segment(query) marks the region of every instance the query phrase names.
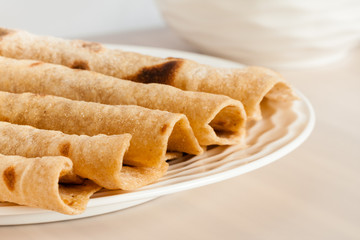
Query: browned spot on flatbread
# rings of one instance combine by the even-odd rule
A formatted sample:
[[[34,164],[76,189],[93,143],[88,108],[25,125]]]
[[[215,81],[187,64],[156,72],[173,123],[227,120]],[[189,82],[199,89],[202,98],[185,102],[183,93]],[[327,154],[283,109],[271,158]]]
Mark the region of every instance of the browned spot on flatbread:
[[[173,60],[157,65],[141,68],[135,75],[124,78],[127,79],[132,80],[134,81],[144,83],[149,83],[170,84],[170,86],[172,82],[175,78],[177,72],[183,63],[183,61],[181,60]]]
[[[8,29],[0,28],[0,40],[5,36],[11,33],[12,31]]]
[[[163,134],[165,133],[169,126],[168,124],[164,124],[160,129],[160,133]]]
[[[63,201],[66,205],[71,206],[75,204],[74,200],[73,199],[67,200],[69,199],[63,199]]]
[[[59,147],[60,154],[63,156],[68,157],[69,155],[71,144],[68,142],[61,144]]]
[[[87,62],[81,60],[77,60],[72,64],[71,68],[75,69],[88,70],[89,70],[89,66]]]
[[[92,42],[84,42],[82,45],[82,47],[91,50],[89,51],[97,52],[101,51],[103,48],[101,44],[100,43]]]
[[[9,166],[3,173],[3,179],[7,187],[10,191],[13,191],[15,188],[16,179],[16,175],[15,170],[13,166]]]
[[[170,60],[183,60],[183,58],[173,57],[168,57],[165,59]]]
[[[40,62],[35,62],[29,65],[29,67],[33,67],[43,64],[43,62],[42,62],[38,61]]]

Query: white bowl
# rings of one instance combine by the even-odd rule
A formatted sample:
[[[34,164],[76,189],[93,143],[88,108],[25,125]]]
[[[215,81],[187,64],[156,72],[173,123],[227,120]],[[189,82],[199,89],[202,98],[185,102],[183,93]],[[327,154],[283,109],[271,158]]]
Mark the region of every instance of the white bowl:
[[[157,0],[158,5],[167,23],[181,35],[186,40],[203,52],[239,61],[248,64],[253,64],[279,68],[314,66],[335,61],[344,56],[360,42],[360,1],[352,0],[336,0],[330,1],[322,0],[306,1],[292,0],[272,0],[268,1],[262,0],[225,0],[221,1],[211,0]]]

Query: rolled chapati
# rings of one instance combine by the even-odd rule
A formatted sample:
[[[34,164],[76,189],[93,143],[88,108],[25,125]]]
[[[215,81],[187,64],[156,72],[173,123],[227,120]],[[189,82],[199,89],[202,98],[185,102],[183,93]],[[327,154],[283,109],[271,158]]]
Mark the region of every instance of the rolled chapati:
[[[5,122],[0,122],[0,154],[9,155],[17,155],[30,158],[48,156],[62,156],[70,158],[73,163],[74,174],[90,179],[102,187],[109,189],[115,189],[132,190],[141,187],[157,180],[164,174],[167,168],[167,163],[158,168],[131,167],[127,166],[123,167],[123,157],[130,144],[131,134],[113,135],[97,135],[92,137],[84,135],[69,135],[58,131],[44,130],[34,128],[29,126],[12,124]],[[68,181],[70,175],[69,172],[66,176]],[[64,182],[61,178],[60,182]]]
[[[83,184],[78,185],[70,184],[59,184],[59,179],[72,171],[72,161],[66,157],[60,156],[54,156],[38,158],[27,158],[20,156],[6,156],[0,154],[0,201],[5,201],[33,207],[37,207],[55,211],[66,214],[81,214],[85,209],[90,196],[101,188],[90,180],[86,180]]]
[[[0,33],[0,55],[7,57],[22,59],[34,59],[68,66],[72,68],[90,70],[123,79],[144,83],[158,83],[171,85],[184,90],[205,92],[226,95],[243,103],[248,117],[254,119],[261,118],[260,104],[264,98],[278,101],[290,101],[296,98],[288,83],[277,73],[269,69],[258,67],[249,67],[242,69],[217,68],[197,63],[189,60],[174,58],[160,58],[136,53],[104,48],[101,44],[79,40],[67,40],[51,37],[35,35],[24,31],[12,30],[1,28]]]
[[[0,121],[4,121],[22,125],[29,125],[40,129],[55,130],[61,131],[67,134],[87,135],[92,136],[99,134],[115,135],[129,133],[132,135],[129,148],[124,157],[124,164],[139,167],[157,167],[163,164],[165,160],[167,151],[182,152],[193,154],[200,154],[203,150],[196,139],[185,115],[156,110],[152,110],[137,106],[128,105],[114,106],[80,101],[76,101],[54,96],[46,95],[39,95],[28,93],[16,94],[5,92],[0,92]]]
[[[241,102],[232,99],[226,96],[206,93],[185,91],[170,86],[158,84],[145,84],[128,81],[90,71],[81,71],[72,69],[64,66],[29,60],[18,60],[4,57],[0,57],[0,90],[16,93],[31,92],[41,94],[46,94],[59,96],[75,100],[81,100],[112,105],[136,105],[152,109],[157,109],[177,113],[182,113],[186,115],[194,132],[194,133],[200,144],[204,146],[216,144],[220,145],[240,143],[245,135],[245,130],[246,114]]]

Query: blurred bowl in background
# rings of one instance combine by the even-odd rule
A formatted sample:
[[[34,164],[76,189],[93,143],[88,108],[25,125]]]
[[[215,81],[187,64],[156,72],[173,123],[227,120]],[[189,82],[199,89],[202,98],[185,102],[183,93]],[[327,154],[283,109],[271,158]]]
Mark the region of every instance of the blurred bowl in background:
[[[331,1],[321,0],[308,1],[290,0],[286,1],[282,0],[225,0],[221,1],[211,0],[157,0],[158,6],[168,24],[182,37],[203,52],[239,61],[246,64],[260,65],[278,68],[291,68],[315,66],[333,62],[345,56],[352,49],[359,45],[360,38],[360,1],[354,0],[335,0]]]

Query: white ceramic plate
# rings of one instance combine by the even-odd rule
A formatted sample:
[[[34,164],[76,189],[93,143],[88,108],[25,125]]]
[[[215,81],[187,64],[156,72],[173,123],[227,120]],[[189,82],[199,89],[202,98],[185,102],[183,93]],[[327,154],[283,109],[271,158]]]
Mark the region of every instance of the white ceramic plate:
[[[261,167],[282,157],[298,147],[308,137],[314,126],[315,118],[311,104],[300,92],[296,91],[300,99],[294,102],[292,106],[275,106],[271,103],[264,104],[264,119],[249,126],[246,140],[248,147],[243,149],[239,146],[220,146],[212,148],[200,156],[177,159],[171,161],[168,173],[156,183],[132,192],[104,190],[95,194],[90,200],[86,211],[82,215],[70,216],[50,211],[4,203],[0,203],[0,225],[11,225],[50,222],[82,218],[115,211],[139,204],[164,195],[202,186],[234,177]],[[118,48],[131,51],[137,51],[142,53],[164,57],[174,56],[191,59],[214,66],[229,67],[243,67],[240,64],[222,59],[191,53],[172,50],[143,47],[110,45],[109,47]]]

